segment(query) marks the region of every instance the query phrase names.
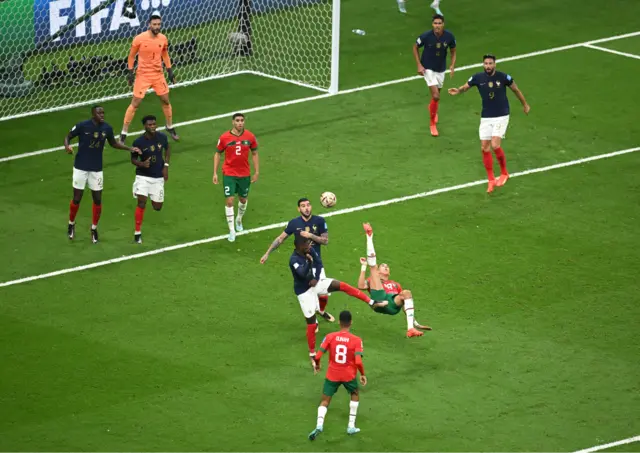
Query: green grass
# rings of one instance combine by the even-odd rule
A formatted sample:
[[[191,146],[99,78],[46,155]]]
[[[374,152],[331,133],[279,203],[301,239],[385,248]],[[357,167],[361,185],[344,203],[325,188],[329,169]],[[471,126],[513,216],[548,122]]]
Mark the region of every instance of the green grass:
[[[514,179],[490,197],[481,186],[329,218],[331,242],[323,254],[329,276],[354,283],[364,246],[361,222],[373,223],[378,256],[391,264],[393,278],[414,292],[417,318],[435,328],[422,339],[404,339],[405,318],[380,316],[343,294],[332,295],[329,306],[334,315],[346,308],[354,313],[354,333],[363,337],[369,385],[362,391],[357,437],[346,436],[348,405],[344,391],[337,394],[327,416],[325,433],[313,444],[305,436],[313,428],[323,380],[308,370],[304,329],[287,266],[291,240],[263,266],[257,261],[280,229],[240,236],[234,244],[221,241],[0,289],[0,408],[0,451],[573,451],[640,434],[637,321],[639,317],[637,239],[640,154],[631,154]],[[485,178],[477,142],[480,100],[476,92],[441,101],[439,139],[429,137],[424,82],[416,81],[249,114],[247,124],[261,142],[261,180],[252,187],[245,228],[286,221],[295,215],[295,199],[304,194],[315,200],[324,189],[336,192],[340,209]],[[100,245],[89,244],[90,195],[86,193],[78,217],[77,238],[72,244],[65,238],[72,158],[61,152],[7,162],[0,165],[0,218],[5,234],[0,237],[1,282],[223,234],[225,229],[221,188],[211,185],[211,158],[217,136],[230,125],[226,119],[181,128],[182,142],[175,144],[164,210],[145,214],[143,246],[132,245],[134,201],[130,190],[134,172],[125,152],[105,150],[105,189]],[[590,49],[579,48],[498,65],[512,74],[533,107],[527,118],[513,98],[510,129],[504,145],[511,173],[638,146],[637,110],[640,94],[634,87],[639,61]],[[459,43],[459,65],[474,63],[487,48],[506,56],[633,31],[640,5],[611,2],[611,20],[602,21],[598,2],[470,2],[441,3]],[[396,15],[394,2],[350,0],[343,3],[342,81],[344,89],[410,75],[414,71],[409,51],[413,38],[425,27],[426,4],[410,3],[408,16]],[[244,75],[173,91],[177,121],[311,95],[310,90]],[[82,109],[0,123],[4,156],[58,145],[70,125],[87,116]],[[116,128],[126,100],[107,104],[107,115]],[[634,51],[625,40],[603,45],[628,52]],[[467,70],[446,85],[461,84],[473,72]],[[608,451],[640,451],[637,443]],[[365,37],[350,34],[351,27],[368,30]],[[151,98],[144,110],[161,113]],[[321,335],[337,328],[323,323]]]

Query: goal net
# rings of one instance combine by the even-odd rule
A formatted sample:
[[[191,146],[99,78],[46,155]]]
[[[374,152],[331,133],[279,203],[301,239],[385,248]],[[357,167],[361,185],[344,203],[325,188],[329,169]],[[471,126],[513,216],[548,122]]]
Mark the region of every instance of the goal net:
[[[130,96],[131,89],[126,82],[127,58],[133,36],[146,30],[151,13],[157,11],[163,16],[162,32],[169,38],[169,52],[178,81],[174,87],[191,85],[218,78],[241,74],[253,74],[332,93],[337,91],[339,23],[339,0],[0,0],[0,120],[65,109]]]

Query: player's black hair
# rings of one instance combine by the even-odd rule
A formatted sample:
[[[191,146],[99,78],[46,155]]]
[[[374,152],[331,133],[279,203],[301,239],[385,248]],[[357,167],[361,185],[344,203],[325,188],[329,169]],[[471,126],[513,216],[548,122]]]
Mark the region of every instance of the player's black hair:
[[[443,21],[444,23],[444,19],[445,20],[443,15],[439,14],[436,14],[432,16],[432,22],[437,19],[439,19]]]
[[[152,115],[147,115],[143,117],[141,121],[142,121],[143,126],[147,124],[145,123],[148,121],[157,121],[157,120],[156,116]]]
[[[102,105],[98,105],[100,104],[96,105],[95,105],[91,107],[91,111],[92,113],[96,111],[99,108],[103,108]]]
[[[304,202],[309,202],[310,200],[308,198],[304,197],[302,198],[300,198],[297,203],[297,206],[300,207],[301,203]]]
[[[350,325],[352,321],[352,316],[350,312],[346,310],[341,312],[340,311],[339,318],[340,324],[346,326]]]
[[[246,118],[244,117],[246,116],[242,113],[235,113],[232,118],[232,120],[234,120],[238,117]]]
[[[492,59],[494,62],[495,64],[496,59],[495,55],[491,54],[485,54],[483,57],[483,62],[486,59]]]
[[[155,11],[156,12],[153,12],[149,18],[148,22],[150,23],[153,20],[158,19],[162,20],[162,18],[159,12]]]

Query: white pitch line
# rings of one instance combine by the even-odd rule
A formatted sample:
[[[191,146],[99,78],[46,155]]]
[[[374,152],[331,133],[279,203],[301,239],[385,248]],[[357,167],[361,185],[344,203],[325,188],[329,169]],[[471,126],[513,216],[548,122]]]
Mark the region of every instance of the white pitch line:
[[[230,117],[234,113],[238,111],[245,113],[250,113],[282,107],[342,95],[388,86],[407,82],[420,79],[423,76],[417,75],[340,91],[334,95],[326,93],[318,95],[251,108],[245,109],[237,109],[231,112],[175,123],[176,128]],[[533,57],[577,48],[599,43],[640,36],[640,31],[625,34],[557,47],[499,59],[496,61],[499,63],[514,61]],[[63,150],[64,146],[59,146],[0,158],[0,163],[39,155]],[[482,63],[478,63],[457,68],[456,73],[470,69],[482,67]],[[129,135],[134,135],[143,134],[143,130],[130,133]],[[162,126],[159,130],[164,130]],[[71,146],[77,146],[76,143]]]
[[[605,444],[592,447],[574,452],[575,453],[591,453],[622,445],[638,442],[640,442],[640,435],[621,440]]]
[[[631,58],[640,60],[640,55],[633,54],[625,52],[615,50],[608,48],[597,46],[590,44],[585,44],[584,47],[605,52],[611,53],[616,55],[623,56]]]
[[[57,276],[131,260],[171,251],[227,239],[227,234],[212,237],[157,249],[131,255],[127,255],[116,258],[46,273],[0,283],[0,287],[6,287]],[[477,180],[471,182],[386,200],[338,210],[322,214],[323,217],[331,217],[407,201],[415,199],[423,198],[485,184],[487,180]],[[640,151],[640,146],[608,153],[542,167],[527,170],[511,174],[511,178],[523,176],[581,164],[593,161],[605,159],[635,152]],[[281,222],[239,232],[236,236],[241,236],[285,227],[287,223]]]

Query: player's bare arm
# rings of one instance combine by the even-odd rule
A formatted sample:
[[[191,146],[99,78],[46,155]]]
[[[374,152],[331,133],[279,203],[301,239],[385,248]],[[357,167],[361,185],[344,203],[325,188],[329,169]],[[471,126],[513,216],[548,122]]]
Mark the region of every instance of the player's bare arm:
[[[132,155],[131,159],[131,163],[135,166],[137,167],[148,168],[150,167],[150,157],[143,161],[138,160],[138,158]]]
[[[73,154],[73,150],[70,143],[73,138],[71,135],[71,133],[69,133],[64,139],[64,145],[65,151],[69,154]]]
[[[360,273],[358,280],[358,288],[362,291],[368,290],[369,289],[368,284],[366,280],[366,271],[368,267],[367,264],[366,258],[362,257],[360,259],[361,270]]]
[[[220,163],[220,154],[219,152],[215,152],[213,159],[213,181],[212,179],[213,184],[218,184],[218,171]]]
[[[413,53],[415,61],[417,65],[417,72],[422,75],[424,75],[425,69],[421,63],[420,61],[420,57],[419,53],[418,46],[415,42],[413,45]]]
[[[165,181],[168,181],[169,177],[168,173],[170,157],[171,156],[170,147],[168,143],[165,150],[164,162],[164,166],[162,171],[163,177]]]
[[[269,247],[265,254],[261,257],[260,262],[262,264],[264,264],[267,260],[271,252],[275,250],[286,240],[289,235],[285,232],[283,231],[272,243]]]
[[[513,82],[510,87],[510,88],[514,93],[523,106],[524,113],[528,115],[530,108],[523,94],[517,86],[515,82]]]
[[[254,149],[251,153],[254,169],[254,173],[251,179],[251,183],[256,183],[259,177],[259,160],[258,151]]]
[[[123,144],[118,141],[113,137],[109,137],[108,140],[110,146],[115,149],[124,150],[130,152],[134,152],[138,154],[142,154],[142,152],[139,148],[135,147],[130,147]]]
[[[305,231],[301,231],[300,234],[303,237],[310,239],[316,243],[323,245],[327,245],[329,241],[329,239],[328,232],[324,232],[319,236],[309,232]]]
[[[464,85],[458,88],[450,88],[448,91],[449,94],[453,96],[463,93],[469,90],[470,88],[469,84],[467,83],[464,84]]]
[[[362,375],[360,375],[360,383],[363,387],[366,386],[367,382],[367,380],[366,376]]]
[[[455,47],[450,49],[451,60],[450,69],[450,77],[453,78],[455,70],[456,58],[457,52],[457,48]]]

